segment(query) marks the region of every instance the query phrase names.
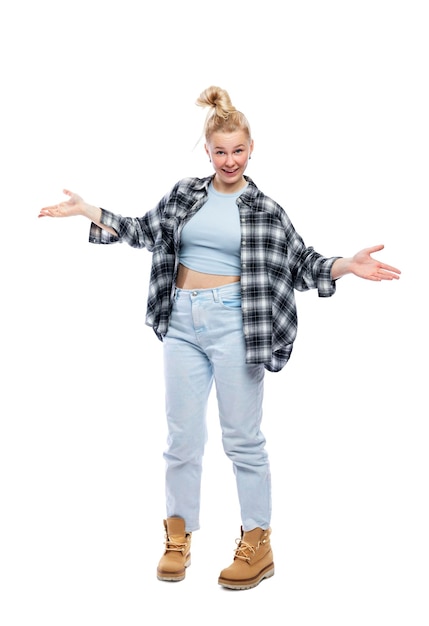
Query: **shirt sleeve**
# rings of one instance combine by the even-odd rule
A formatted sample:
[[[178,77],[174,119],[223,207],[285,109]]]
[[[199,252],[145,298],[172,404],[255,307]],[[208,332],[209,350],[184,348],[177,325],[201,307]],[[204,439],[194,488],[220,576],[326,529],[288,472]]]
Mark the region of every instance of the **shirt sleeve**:
[[[311,289],[317,289],[319,297],[329,297],[335,294],[336,288],[336,281],[332,279],[331,273],[333,265],[338,256],[332,257],[326,257],[319,253],[312,247],[307,247],[302,238],[297,232],[286,214],[283,214],[283,223],[288,241],[288,260],[294,282],[294,288],[298,291],[305,291]]]
[[[90,243],[101,244],[109,244],[119,242],[120,238],[103,229],[99,226],[92,222],[90,226],[89,241]],[[103,225],[110,226],[115,229],[116,232],[119,232],[118,223],[121,217],[109,212],[102,208],[101,211],[101,222]]]
[[[317,288],[319,297],[329,297],[335,294],[336,288],[336,281],[332,279],[331,273],[332,271],[332,267],[336,259],[340,258],[342,257],[333,257],[327,258],[321,257],[322,260],[320,265],[320,270],[318,274],[317,283]]]
[[[126,217],[101,208],[101,224],[114,230],[118,236],[114,235],[95,224],[91,222],[89,237],[89,242],[97,244],[108,244],[125,242],[132,247],[139,248],[145,248],[152,251],[160,229],[164,209],[169,195],[165,195],[155,208],[149,211],[142,217]]]

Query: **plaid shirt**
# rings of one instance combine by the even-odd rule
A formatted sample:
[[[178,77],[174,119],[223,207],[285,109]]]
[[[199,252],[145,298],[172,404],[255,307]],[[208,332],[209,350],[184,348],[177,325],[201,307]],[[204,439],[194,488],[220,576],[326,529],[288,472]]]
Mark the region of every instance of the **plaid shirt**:
[[[241,235],[241,278],[243,329],[246,346],[246,362],[250,364],[263,363],[267,370],[278,373],[290,358],[297,331],[297,315],[294,290],[303,291],[316,288],[320,297],[329,297],[335,293],[335,283],[331,277],[331,269],[336,257],[326,258],[310,247],[306,247],[282,207],[261,192],[247,175],[248,186],[237,199],[240,217]],[[153,254],[147,305],[146,320],[161,341],[167,330],[179,261],[179,247],[182,228],[207,200],[208,188],[213,176],[202,178],[187,178],[179,181],[161,200],[158,205],[140,218],[124,217],[102,209],[101,223],[114,229],[117,237],[91,223],[89,242],[104,244],[125,242],[134,247],[147,249]]]

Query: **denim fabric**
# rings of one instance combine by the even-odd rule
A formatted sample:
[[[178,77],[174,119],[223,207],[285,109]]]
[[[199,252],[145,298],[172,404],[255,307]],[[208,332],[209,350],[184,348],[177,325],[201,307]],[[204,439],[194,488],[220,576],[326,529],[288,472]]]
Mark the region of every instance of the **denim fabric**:
[[[200,493],[203,453],[207,439],[206,419],[208,398],[214,382],[215,386],[224,451],[232,462],[237,486],[243,529],[269,528],[271,515],[271,480],[268,456],[265,447],[265,438],[260,430],[265,372],[263,364],[250,365],[245,362],[245,345],[242,320],[240,283],[233,283],[219,288],[191,290],[176,289],[168,331],[164,339],[164,359],[168,432],[168,444],[164,454],[166,465],[166,517],[179,516],[185,519],[187,532],[199,529]]]

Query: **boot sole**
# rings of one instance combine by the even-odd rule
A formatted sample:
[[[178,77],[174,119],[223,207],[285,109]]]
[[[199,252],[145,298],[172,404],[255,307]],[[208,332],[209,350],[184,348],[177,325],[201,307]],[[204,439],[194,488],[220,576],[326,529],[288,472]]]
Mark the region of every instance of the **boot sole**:
[[[274,575],[274,566],[275,565],[271,564],[261,572],[257,576],[252,579],[244,580],[230,580],[219,577],[218,581],[219,585],[229,589],[238,590],[244,590],[253,588],[257,586],[262,580],[270,578]]]
[[[190,559],[184,564],[184,570],[177,573],[166,572],[165,574],[158,570],[157,573],[157,579],[161,581],[170,582],[179,582],[185,579],[186,572],[186,568],[192,564]]]

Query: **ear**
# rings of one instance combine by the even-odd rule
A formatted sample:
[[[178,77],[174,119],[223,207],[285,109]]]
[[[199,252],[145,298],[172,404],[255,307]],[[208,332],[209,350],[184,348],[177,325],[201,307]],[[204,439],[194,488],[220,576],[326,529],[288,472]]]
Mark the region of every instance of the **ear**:
[[[210,159],[210,154],[209,150],[206,143],[205,145],[204,143],[204,148],[206,152]]]
[[[253,151],[254,147],[254,143],[253,138],[250,143],[249,150],[249,159]]]

